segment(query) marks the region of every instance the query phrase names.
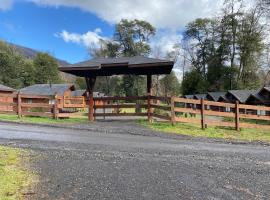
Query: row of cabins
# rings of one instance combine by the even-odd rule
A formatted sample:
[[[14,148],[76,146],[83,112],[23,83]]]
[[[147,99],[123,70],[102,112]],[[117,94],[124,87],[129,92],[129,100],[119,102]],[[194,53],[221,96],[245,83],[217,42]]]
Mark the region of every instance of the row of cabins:
[[[270,86],[268,87],[264,87],[259,90],[230,90],[226,92],[208,92],[207,94],[203,94],[185,95],[184,98],[193,99],[203,99],[211,101],[219,102],[234,103],[237,101],[242,104],[257,105],[259,105],[270,106]]]
[[[234,103],[237,101],[241,104],[255,105],[264,106],[270,106],[270,86],[266,86],[268,87],[264,87],[259,90],[230,90],[226,92],[209,92],[205,94],[201,94],[187,95],[183,96],[184,98],[191,99],[202,99],[210,101],[229,103]],[[259,111],[259,110],[254,113],[256,111],[242,110],[240,111],[243,113],[247,113],[252,112],[250,114],[264,115],[268,114],[270,114],[263,111]],[[225,108],[225,110],[220,110],[221,108],[216,106],[212,106],[210,110],[215,110],[229,112],[232,110],[229,108]],[[194,106],[190,104],[189,107],[190,107]]]
[[[79,97],[83,96],[85,100],[85,101],[87,105],[87,94],[86,90],[76,90],[75,86],[72,84],[37,84],[17,90],[14,89],[1,84],[0,85],[0,111],[10,111],[13,109],[12,106],[5,106],[1,105],[1,102],[10,103],[11,103],[15,100],[11,97],[8,97],[6,94],[12,94],[20,92],[20,94],[24,95],[47,96],[53,96],[57,95],[58,102],[58,106],[60,110],[64,110],[64,101],[65,97]],[[54,98],[50,99],[44,98],[23,98],[22,101],[24,103],[45,103],[52,104],[56,103]],[[104,93],[94,92],[94,97],[100,97],[104,96]],[[100,104],[103,102],[96,102],[96,104]],[[1,94],[5,94],[4,95],[1,96]]]

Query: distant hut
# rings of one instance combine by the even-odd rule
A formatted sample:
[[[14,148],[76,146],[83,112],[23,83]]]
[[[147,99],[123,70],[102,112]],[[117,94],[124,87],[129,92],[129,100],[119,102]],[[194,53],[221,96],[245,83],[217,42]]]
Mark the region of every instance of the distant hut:
[[[6,95],[13,94],[16,90],[7,86],[0,84],[0,111],[13,111],[13,107],[11,106],[1,105],[1,101],[3,103],[13,103],[13,97],[9,97]],[[1,95],[2,93],[2,97]]]

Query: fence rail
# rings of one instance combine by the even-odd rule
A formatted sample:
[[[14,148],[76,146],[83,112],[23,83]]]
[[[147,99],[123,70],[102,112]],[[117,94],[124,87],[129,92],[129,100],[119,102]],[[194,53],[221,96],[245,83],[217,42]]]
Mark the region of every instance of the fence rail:
[[[174,124],[178,122],[200,124],[203,129],[209,126],[223,126],[234,127],[237,131],[241,128],[266,128],[270,129],[270,107],[262,106],[239,104],[238,102],[234,103],[227,103],[202,100],[187,99],[175,97],[140,96],[134,96],[132,97],[94,97],[94,117],[108,117],[120,116],[147,116],[151,118],[157,118],[168,121]],[[17,94],[0,94],[0,113],[9,114],[17,114],[19,117],[24,116],[37,116],[58,118],[65,117],[69,117],[68,113],[61,113],[59,108],[86,108],[86,103],[84,97],[64,97],[63,107],[59,105],[62,98],[55,95],[51,96],[31,95],[24,95],[19,93]],[[97,112],[98,110],[102,112]]]

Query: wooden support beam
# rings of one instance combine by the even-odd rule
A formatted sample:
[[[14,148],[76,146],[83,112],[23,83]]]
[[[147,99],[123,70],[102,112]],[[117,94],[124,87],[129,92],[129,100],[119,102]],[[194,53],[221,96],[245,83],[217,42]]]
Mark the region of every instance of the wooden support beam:
[[[204,100],[205,99],[201,98],[201,127],[204,131],[205,127],[205,107]]]
[[[236,131],[240,131],[240,120],[239,107],[239,103],[240,102],[236,101],[235,106],[235,127]]]
[[[151,124],[152,120],[152,116],[151,103],[152,87],[152,77],[151,75],[147,75],[147,112],[148,120]]]
[[[86,82],[87,86],[88,94],[89,103],[89,107],[88,118],[90,122],[93,122],[94,120],[94,101],[93,96],[94,88],[96,80],[96,77],[85,77]]]

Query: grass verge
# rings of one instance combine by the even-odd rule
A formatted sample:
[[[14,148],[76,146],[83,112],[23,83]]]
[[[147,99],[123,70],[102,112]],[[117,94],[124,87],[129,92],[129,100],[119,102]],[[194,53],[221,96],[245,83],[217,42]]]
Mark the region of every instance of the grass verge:
[[[19,122],[37,123],[46,124],[66,124],[83,123],[87,123],[88,121],[86,117],[85,118],[77,117],[79,118],[74,118],[60,119],[56,120],[51,118],[39,117],[30,117],[26,116],[19,119],[17,115],[0,114],[0,120],[6,121]]]
[[[29,156],[29,152],[26,151],[8,147],[0,146],[0,199],[3,200],[19,200],[23,199],[25,191],[32,183],[33,179],[34,176],[28,171],[21,166],[25,165],[22,163],[28,163]]]
[[[205,137],[209,138],[226,139],[240,140],[253,141],[257,141],[270,142],[270,131],[268,130],[256,129],[241,129],[241,131],[236,131],[232,128],[226,127],[208,127],[207,129],[203,130],[199,126],[194,124],[178,123],[176,125],[172,126],[170,123],[166,122],[155,122],[151,124],[144,120],[139,120],[138,122],[143,125],[157,131],[159,131],[178,134],[191,136],[194,137]]]

